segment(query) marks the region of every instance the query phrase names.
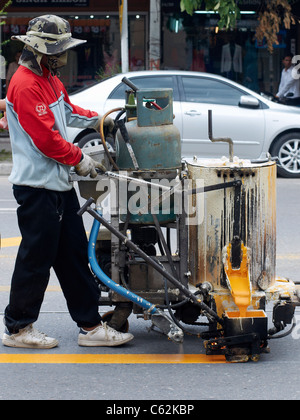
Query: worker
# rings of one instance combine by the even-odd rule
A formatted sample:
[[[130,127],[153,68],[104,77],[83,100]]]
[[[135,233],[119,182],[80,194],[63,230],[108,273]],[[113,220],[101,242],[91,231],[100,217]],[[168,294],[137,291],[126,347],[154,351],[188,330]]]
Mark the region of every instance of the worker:
[[[299,77],[295,77],[294,66],[292,63],[293,56],[290,54],[286,54],[284,57],[282,62],[284,67],[281,73],[281,77],[279,86],[277,94],[275,95],[279,100],[287,105],[296,106],[300,106],[300,90]]]
[[[50,269],[53,267],[62,289],[71,317],[79,326],[78,344],[82,346],[117,346],[132,340],[133,334],[117,332],[103,322],[98,310],[99,298],[98,287],[88,265],[87,240],[82,218],[77,215],[79,207],[78,197],[69,179],[70,169],[74,167],[78,175],[95,177],[97,168],[105,170],[102,165],[97,163],[75,145],[67,141],[66,126],[87,127],[99,126],[100,116],[95,112],[83,109],[71,103],[65,88],[57,76],[60,67],[67,63],[67,50],[86,41],[72,38],[69,22],[55,15],[46,15],[30,20],[26,35],[12,36],[12,40],[20,40],[25,44],[20,59],[20,66],[11,79],[6,99],[6,109],[13,155],[13,167],[9,179],[12,183],[14,195],[19,206],[17,211],[18,221],[22,239],[18,252],[11,283],[9,302],[5,310],[4,321],[6,328],[2,338],[3,346],[44,349],[56,347],[59,343],[56,339],[38,331],[33,325],[38,318],[50,275]],[[113,120],[108,118],[103,122],[109,129],[113,129]]]

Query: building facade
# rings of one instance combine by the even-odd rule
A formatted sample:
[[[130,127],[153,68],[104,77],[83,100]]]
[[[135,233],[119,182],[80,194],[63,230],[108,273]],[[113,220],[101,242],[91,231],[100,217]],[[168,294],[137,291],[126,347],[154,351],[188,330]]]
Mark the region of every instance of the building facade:
[[[175,69],[210,72],[226,76],[256,91],[276,93],[282,67],[281,61],[287,51],[297,54],[299,31],[298,24],[287,30],[282,29],[278,35],[279,44],[274,48],[273,54],[269,53],[264,42],[260,44],[253,39],[257,22],[256,10],[260,2],[256,0],[239,0],[242,13],[241,18],[234,31],[218,31],[216,14],[200,11],[191,16],[180,11],[180,0],[128,0],[128,46],[129,70],[159,69]],[[69,52],[68,66],[62,70],[61,77],[68,90],[72,92],[99,79],[121,71],[119,0],[13,0],[11,6],[6,10],[7,15],[1,18],[5,22],[1,29],[2,52],[8,67],[24,44],[9,39],[14,34],[25,34],[28,22],[32,17],[49,13],[56,14],[69,20],[74,37],[86,39],[87,43]],[[293,0],[293,6],[297,14],[300,0]],[[152,49],[156,51],[157,59],[152,59],[149,53]],[[6,84],[4,80],[2,90],[2,98],[5,94]]]

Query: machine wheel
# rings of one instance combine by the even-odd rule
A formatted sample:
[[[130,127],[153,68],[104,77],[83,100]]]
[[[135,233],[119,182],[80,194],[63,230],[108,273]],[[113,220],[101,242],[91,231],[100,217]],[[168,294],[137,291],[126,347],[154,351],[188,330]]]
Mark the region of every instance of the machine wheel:
[[[272,147],[270,152],[272,156],[278,157],[278,167],[277,171],[280,176],[287,178],[300,178],[300,133],[294,132],[293,133],[289,133],[279,138]]]
[[[102,315],[101,316],[102,320],[108,324],[110,327],[110,322],[115,311],[113,310],[111,311],[109,311]],[[128,332],[129,330],[129,323],[127,319],[126,320],[122,325],[121,327],[117,328],[118,331],[124,333]]]

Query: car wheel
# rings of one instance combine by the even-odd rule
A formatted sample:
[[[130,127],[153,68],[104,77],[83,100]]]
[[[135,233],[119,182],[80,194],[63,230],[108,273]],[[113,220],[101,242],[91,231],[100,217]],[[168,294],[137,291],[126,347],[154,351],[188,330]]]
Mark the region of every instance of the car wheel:
[[[271,155],[278,158],[278,167],[277,171],[280,176],[287,178],[300,178],[300,133],[295,132],[284,135],[278,139],[271,149]]]
[[[99,133],[95,132],[96,133],[90,133],[86,135],[81,139],[80,139],[77,146],[84,150],[85,149],[89,147],[102,145],[102,141]],[[110,151],[113,151],[113,146],[111,138],[106,141],[109,152]]]

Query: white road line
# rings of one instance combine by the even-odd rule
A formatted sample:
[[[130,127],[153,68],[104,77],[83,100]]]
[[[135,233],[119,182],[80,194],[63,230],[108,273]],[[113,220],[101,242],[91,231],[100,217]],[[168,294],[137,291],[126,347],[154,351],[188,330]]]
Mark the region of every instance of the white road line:
[[[3,321],[3,316],[0,316],[0,339],[1,341],[5,328]]]
[[[0,208],[0,212],[13,212],[17,211],[17,208]]]

